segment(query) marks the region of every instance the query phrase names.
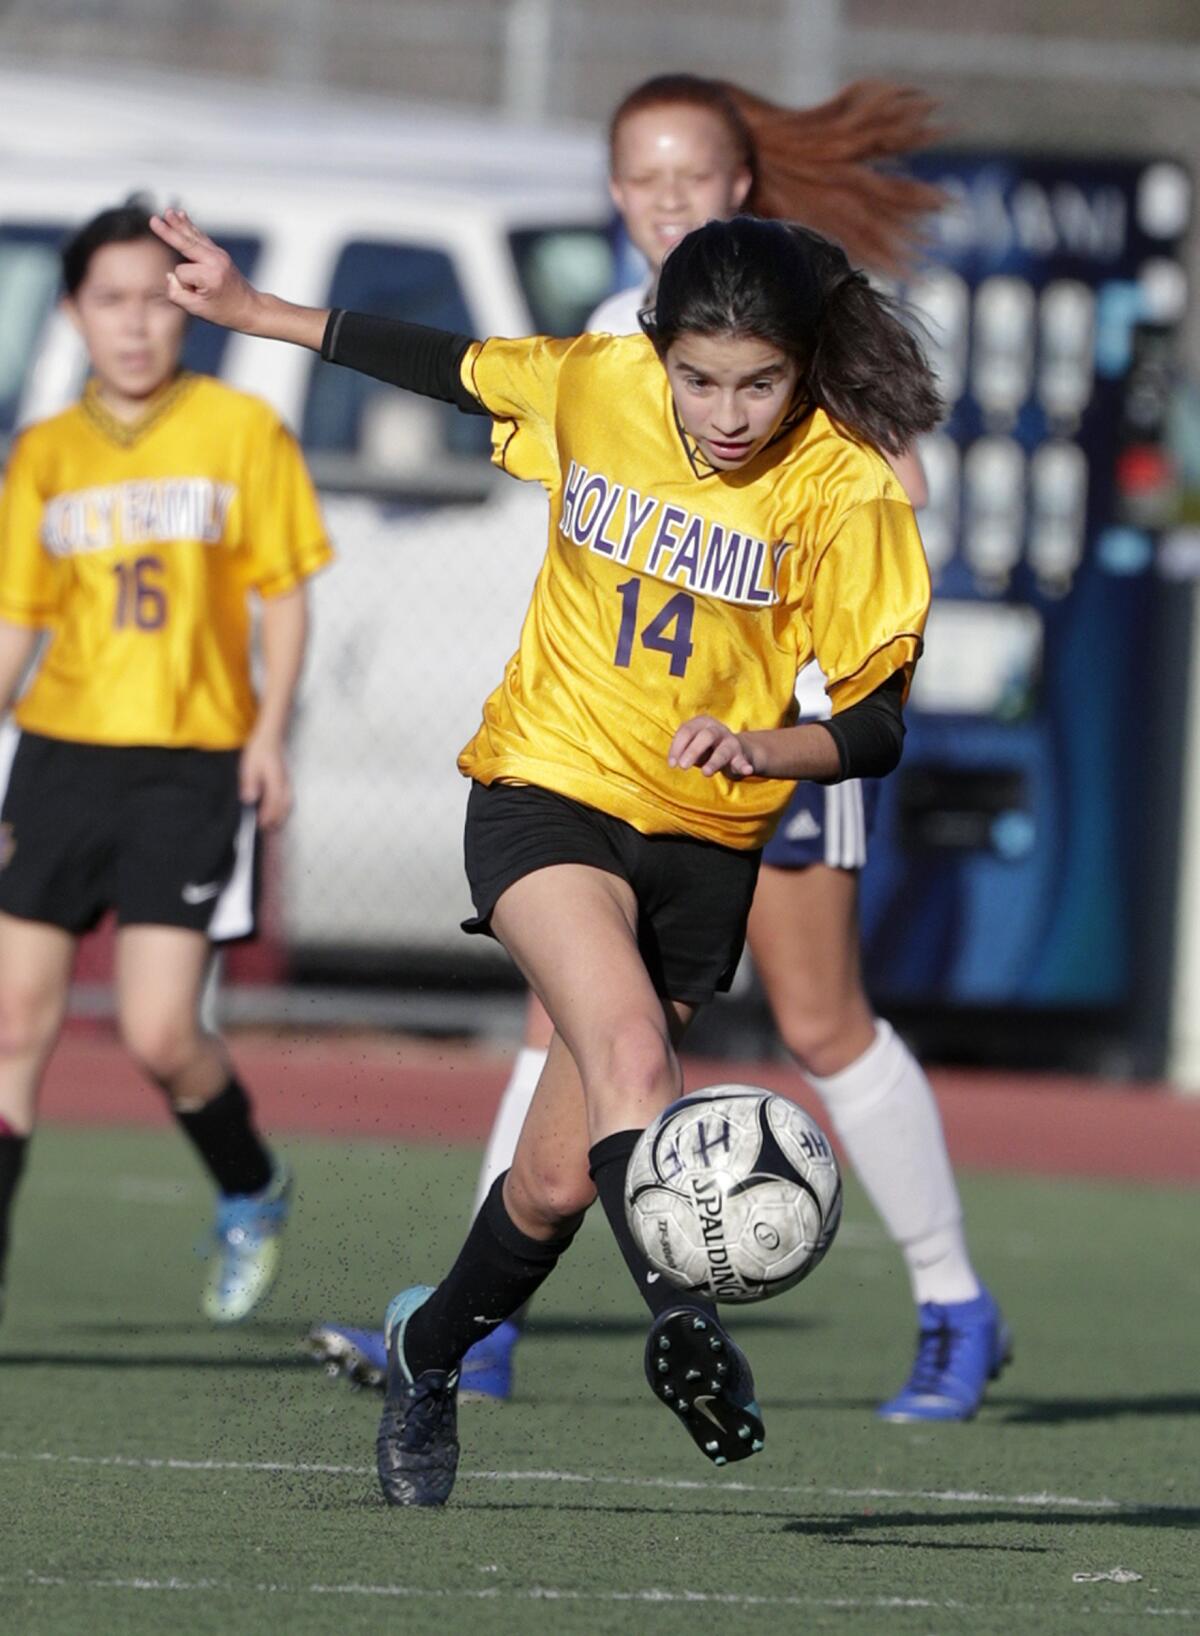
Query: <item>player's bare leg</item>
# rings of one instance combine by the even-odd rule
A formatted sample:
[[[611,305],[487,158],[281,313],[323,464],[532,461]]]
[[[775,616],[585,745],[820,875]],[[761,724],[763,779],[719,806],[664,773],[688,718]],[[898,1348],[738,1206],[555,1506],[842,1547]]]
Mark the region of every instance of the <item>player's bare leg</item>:
[[[197,1111],[222,1091],[231,1075],[230,1062],[220,1037],[204,1030],[200,1020],[202,1000],[211,962],[211,945],[202,933],[169,926],[137,925],[120,928],[117,935],[116,981],[118,1023],[122,1039],[143,1073],[165,1092],[174,1110],[186,1113]]]
[[[59,1033],[65,1011],[75,947],[75,937],[60,928],[0,913],[0,1315],[3,1310],[6,1254],[12,1208],[36,1118],[37,1093],[44,1067]]]
[[[545,1067],[532,1097],[503,1186],[503,1197],[512,1221],[532,1238],[551,1239],[577,1227],[597,1193],[587,1169],[588,1126],[584,1093],[576,1063],[561,1038],[552,1033]]]
[[[518,1139],[535,1091],[546,1066],[548,1052],[554,1032],[553,1024],[537,996],[530,992],[526,1001],[523,1037],[495,1111],[480,1170],[471,1212],[474,1219],[497,1178],[511,1167]],[[487,1400],[508,1400],[513,1390],[514,1359],[524,1317],[524,1308],[493,1333],[471,1349],[462,1362],[461,1396]]]
[[[875,1041],[876,1019],[862,986],[858,913],[858,877],[855,872],[816,864],[794,870],[762,865],[748,924],[748,945],[782,1039],[805,1075],[827,1076],[838,1073],[865,1053]]]
[[[637,903],[632,887],[618,876],[588,866],[572,864],[543,868],[520,879],[502,895],[492,915],[492,928],[539,996],[576,1063],[583,1083],[589,1140],[593,1144],[619,1129],[643,1128],[682,1088],[682,1075],[671,1044],[671,1029],[637,948]]]
[[[202,1306],[213,1322],[226,1323],[243,1319],[265,1297],[278,1271],[281,1233],[289,1211],[290,1177],[285,1167],[276,1163],[255,1128],[250,1101],[232,1068],[222,1040],[202,1027],[201,1008],[212,952],[204,934],[176,927],[137,924],[118,930],[116,971],[118,1022],[123,1040],[144,1073],[166,1093],[178,1123],[214,1181],[219,1193],[215,1229],[216,1248]]]
[[[531,992],[527,997],[522,1041],[497,1107],[480,1171],[472,1213],[477,1212],[496,1177],[510,1167],[518,1138],[545,1062],[555,1027],[540,1000]]]
[[[14,1131],[28,1137],[34,1127],[38,1085],[64,1019],[75,950],[76,938],[61,928],[0,913],[0,1119]]]
[[[862,985],[857,907],[857,873],[814,864],[802,869],[761,868],[749,924],[749,945],[782,1039],[824,1102],[834,1128],[887,1231],[904,1255],[921,1323],[917,1368],[904,1392],[882,1407],[887,1418],[963,1418],[977,1407],[987,1383],[1006,1359],[1009,1341],[994,1302],[975,1275],[966,1246],[961,1207],[934,1096],[920,1065],[888,1025],[875,1017]],[[927,1363],[936,1356],[949,1356],[961,1340],[962,1356],[953,1381]]]

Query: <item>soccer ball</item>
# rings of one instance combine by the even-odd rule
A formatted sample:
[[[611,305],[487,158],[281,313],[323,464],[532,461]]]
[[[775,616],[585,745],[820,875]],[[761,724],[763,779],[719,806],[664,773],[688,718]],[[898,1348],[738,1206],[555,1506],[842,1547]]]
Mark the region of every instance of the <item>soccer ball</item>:
[[[653,1269],[688,1292],[724,1302],[753,1302],[781,1293],[808,1276],[823,1258],[837,1231],[843,1204],[839,1169],[826,1135],[799,1106],[764,1089],[742,1085],[717,1085],[691,1094],[671,1104],[641,1136],[628,1165],[625,1195],[627,1217],[635,1239]]]

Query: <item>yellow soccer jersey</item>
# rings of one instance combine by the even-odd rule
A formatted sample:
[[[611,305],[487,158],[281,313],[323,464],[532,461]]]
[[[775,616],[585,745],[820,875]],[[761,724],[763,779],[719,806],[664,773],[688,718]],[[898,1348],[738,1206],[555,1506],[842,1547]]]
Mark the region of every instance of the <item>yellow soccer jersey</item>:
[[[514,476],[542,482],[550,496],[549,544],[514,658],[484,708],[482,726],[458,759],[461,772],[474,779],[524,781],[554,790],[623,819],[645,833],[684,833],[746,850],[764,844],[793,788],[789,781],[729,780],[667,767],[667,750],[679,724],[704,712],[739,730],[790,725],[797,672],[814,655],[825,673],[834,713],[862,699],[895,672],[912,673],[931,596],[928,572],[912,509],[888,464],[815,411],[736,472],[694,466],[674,414],[666,373],[645,336],[588,335],[570,340],[492,340],[472,346],[463,358],[462,380],[494,418],[494,461]]]
[[[255,720],[256,704],[251,682],[249,590],[269,599],[298,585],[331,558],[312,484],[295,441],[266,404],[208,377],[184,374],[168,385],[133,426],[114,420],[90,387],[73,407],[24,431],[14,446],[0,500],[0,619],[48,629],[49,641],[35,677],[14,713],[21,728],[52,737],[90,743],[231,749],[243,744]]]

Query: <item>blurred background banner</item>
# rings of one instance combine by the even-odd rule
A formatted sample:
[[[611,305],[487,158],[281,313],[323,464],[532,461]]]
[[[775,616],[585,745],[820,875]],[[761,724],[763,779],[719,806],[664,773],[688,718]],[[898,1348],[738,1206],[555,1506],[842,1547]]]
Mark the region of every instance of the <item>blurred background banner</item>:
[[[1077,7],[1013,1],[980,17],[936,0],[907,5],[903,27],[879,0],[744,0],[740,6],[621,0],[386,0],[14,1],[0,14],[0,437],[62,405],[81,385],[83,358],[57,313],[57,246],[70,226],[131,191],[185,204],[257,281],[303,303],[356,307],[472,333],[574,333],[602,296],[642,274],[612,225],[602,121],[621,93],[651,73],[682,69],[727,76],[788,103],[818,102],[851,78],[874,74],[920,85],[943,103],[945,142],[916,166],[948,199],[904,294],[919,318],[953,412],[923,450],[932,494],[920,520],[938,590],[901,770],[889,781],[862,904],[872,990],[934,1053],[1200,1077],[1200,789],[1193,608],[1200,548],[1200,436],[1195,405],[1194,210],[1200,17],[1189,4],[1092,5],[1084,40]],[[233,1015],[307,1015],[473,1029],[513,1017],[511,971],[497,949],[456,929],[468,907],[459,843],[466,788],[453,765],[511,651],[543,545],[545,501],[489,468],[485,424],[323,365],[307,354],[194,326],[188,362],[271,399],[299,434],[318,480],[339,563],[315,585],[316,631],[294,741],[298,809],[271,858],[269,939],[229,961]],[[710,1045],[766,1027],[750,978],[706,1024]],[[103,952],[83,964],[80,1006],[105,1005]]]
[[[952,412],[922,450],[931,496],[920,521],[937,588],[902,769],[885,784],[884,809],[864,879],[869,974],[884,1004],[1027,1010],[1029,1035],[1048,1040],[1056,1022],[1136,1054],[1162,1022],[1148,983],[1164,923],[1142,911],[1166,899],[1163,860],[1175,858],[1183,707],[1174,644],[1180,587],[1160,572],[1177,547],[1178,484],[1165,433],[1188,280],[1181,261],[1190,218],[1190,176],[1175,160],[965,152],[925,158],[916,167],[947,194],[926,266],[904,293],[928,325],[928,344]]]

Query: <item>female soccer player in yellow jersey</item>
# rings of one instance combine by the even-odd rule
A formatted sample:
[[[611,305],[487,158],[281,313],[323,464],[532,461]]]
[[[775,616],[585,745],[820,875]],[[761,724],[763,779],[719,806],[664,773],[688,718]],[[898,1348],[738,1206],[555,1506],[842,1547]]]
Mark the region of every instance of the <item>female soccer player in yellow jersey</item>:
[[[920,1328],[916,1365],[903,1389],[879,1410],[888,1419],[965,1419],[974,1413],[1008,1343],[995,1303],[974,1274],[963,1233],[961,1208],[933,1094],[920,1065],[887,1024],[875,1017],[862,985],[856,899],[879,782],[850,779],[828,786],[800,781],[764,854],[748,930],[752,954],[782,1036],[806,1077],[819,1091],[843,1145],[908,1267]],[[690,229],[745,208],[758,215],[802,221],[840,241],[851,256],[881,268],[898,267],[918,220],[941,202],[936,190],[903,175],[875,170],[869,161],[911,150],[930,138],[932,104],[917,91],[878,83],[852,85],[821,107],[795,110],[775,106],[731,84],[685,75],[664,75],[638,85],[619,104],[610,123],[611,192],[630,236],[652,270],[649,284],[611,296],[591,315],[590,331],[637,333],[639,311],[653,305],[655,278],[667,251]],[[507,1169],[546,1057],[552,1026],[535,996],[529,1006],[525,1040],[499,1105],[477,1188],[477,1209],[497,1176]],[[322,1322],[309,1337],[315,1353],[361,1379],[382,1380],[385,1366],[383,1335]],[[463,1363],[463,1388],[507,1397],[518,1327],[508,1323],[474,1348]],[[820,668],[814,661],[799,675],[797,699],[802,719],[819,719],[830,711]],[[922,504],[925,483],[917,458],[907,452],[890,458],[911,501]]]
[[[311,484],[293,440],[266,404],[179,368],[186,318],[166,297],[166,276],[177,258],[152,234],[146,210],[130,205],[105,211],[81,229],[63,249],[65,308],[86,343],[92,373],[82,398],[66,411],[23,432],[13,448],[0,500],[0,709],[10,707],[43,632],[42,658],[14,713],[20,734],[4,800],[0,862],[0,1272],[8,1217],[34,1122],[38,1083],[62,1022],[77,937],[116,910],[116,1004],[121,1035],[140,1068],[163,1092],[218,1188],[216,1247],[202,1305],[215,1323],[240,1320],[264,1297],[275,1275],[290,1186],[288,1172],[265,1148],[222,1042],[200,1025],[200,1001],[214,941],[253,930],[254,821],[269,829],[285,820],[291,800],[283,743],[306,640],[306,579],[331,557]],[[264,678],[257,701],[250,678],[250,593],[261,599]]]
[[[444,1282],[401,1292],[387,1308],[388,1384],[377,1449],[381,1486],[390,1504],[438,1505],[449,1496],[457,1466],[456,1396],[460,1361],[471,1345],[525,1303],[551,1271],[596,1195],[652,1315],[648,1377],[703,1451],[718,1464],[756,1452],[765,1435],[748,1363],[709,1308],[647,1281],[625,1217],[622,1184],[639,1132],[682,1088],[674,1046],[697,1007],[732,980],[763,848],[797,778],[826,782],[889,771],[900,757],[903,700],[919,650],[930,584],[910,504],[879,450],[898,452],[936,423],[940,403],[919,349],[887,304],[829,241],[798,227],[746,218],[710,223],[684,237],[665,261],[646,335],[479,341],[397,322],[293,306],[255,290],[184,214],[169,210],[154,228],[184,259],[168,278],[172,297],[186,310],[249,333],[305,344],[328,359],[493,418],[494,460],[513,475],[542,483],[550,496],[549,542],[519,644],[458,764],[471,781],[464,851],[477,916],[466,929],[495,935],[514,958],[556,1025],[549,1055],[510,1169],[492,1188]],[[828,723],[795,724],[795,674],[814,654],[823,666],[835,714]],[[702,1361],[713,1391],[695,1404],[683,1383]]]

